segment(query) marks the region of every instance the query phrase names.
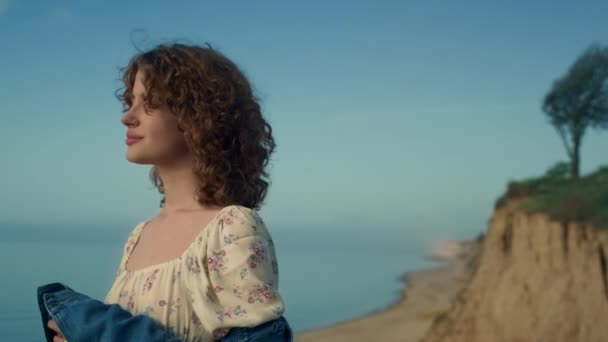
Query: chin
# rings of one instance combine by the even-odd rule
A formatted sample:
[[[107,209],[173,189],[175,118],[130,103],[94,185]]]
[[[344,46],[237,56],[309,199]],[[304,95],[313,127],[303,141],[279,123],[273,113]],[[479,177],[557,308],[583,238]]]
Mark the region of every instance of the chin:
[[[131,153],[127,152],[125,156],[126,160],[132,163],[145,165],[146,164],[150,164],[152,163],[145,158],[146,157],[136,155],[136,154]]]

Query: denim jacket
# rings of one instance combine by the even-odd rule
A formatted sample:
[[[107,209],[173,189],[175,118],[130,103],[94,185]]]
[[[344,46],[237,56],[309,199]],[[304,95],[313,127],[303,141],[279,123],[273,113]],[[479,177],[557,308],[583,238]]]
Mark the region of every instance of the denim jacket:
[[[123,309],[117,304],[105,304],[78,292],[61,283],[50,283],[37,288],[37,298],[45,336],[47,342],[52,342],[55,333],[46,325],[50,319],[54,320],[68,342],[108,342],[113,341],[144,342],[181,342],[182,340],[167,333],[165,328],[146,315],[141,314],[133,316],[129,311]],[[260,341],[275,342],[293,341],[293,332],[287,321],[283,316],[255,327],[236,327],[231,329],[228,334],[220,341],[227,342],[247,341],[256,342]]]

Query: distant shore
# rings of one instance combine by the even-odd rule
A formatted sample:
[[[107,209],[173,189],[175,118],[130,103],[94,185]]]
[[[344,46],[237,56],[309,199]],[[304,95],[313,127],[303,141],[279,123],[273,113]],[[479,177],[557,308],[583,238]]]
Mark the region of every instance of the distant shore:
[[[468,279],[470,274],[469,262],[479,249],[478,242],[469,242],[449,241],[434,247],[429,256],[435,260],[442,261],[443,265],[437,267],[405,273],[401,279],[406,285],[401,291],[400,298],[394,303],[385,308],[356,319],[339,323],[326,327],[300,333],[295,336],[295,342],[329,341],[333,342],[360,341],[383,341],[418,342],[423,338],[435,319],[447,309],[455,296],[463,287]]]

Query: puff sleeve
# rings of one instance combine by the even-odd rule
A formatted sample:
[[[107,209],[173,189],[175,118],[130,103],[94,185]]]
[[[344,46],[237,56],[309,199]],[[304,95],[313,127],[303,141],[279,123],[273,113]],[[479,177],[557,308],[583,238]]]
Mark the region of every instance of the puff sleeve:
[[[284,303],[278,291],[278,265],[273,242],[265,223],[255,210],[246,207],[233,205],[221,212],[216,225],[208,228],[206,244],[202,244],[197,253],[197,259],[191,263],[203,265],[198,272],[191,272],[191,266],[189,270],[188,291],[195,313],[207,330],[217,337],[225,335],[231,327],[253,327],[280,317],[285,311]]]

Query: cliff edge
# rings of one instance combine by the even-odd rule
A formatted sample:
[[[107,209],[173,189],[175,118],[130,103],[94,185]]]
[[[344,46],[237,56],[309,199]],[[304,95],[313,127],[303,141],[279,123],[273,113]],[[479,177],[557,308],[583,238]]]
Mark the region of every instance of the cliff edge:
[[[492,342],[497,341],[513,342],[528,341],[541,342],[608,341],[608,274],[608,230],[596,228],[589,224],[553,221],[543,213],[528,214],[519,208],[521,200],[513,199],[497,207],[492,217],[474,270],[469,282],[455,298],[449,310],[438,316],[425,338],[425,342]]]

